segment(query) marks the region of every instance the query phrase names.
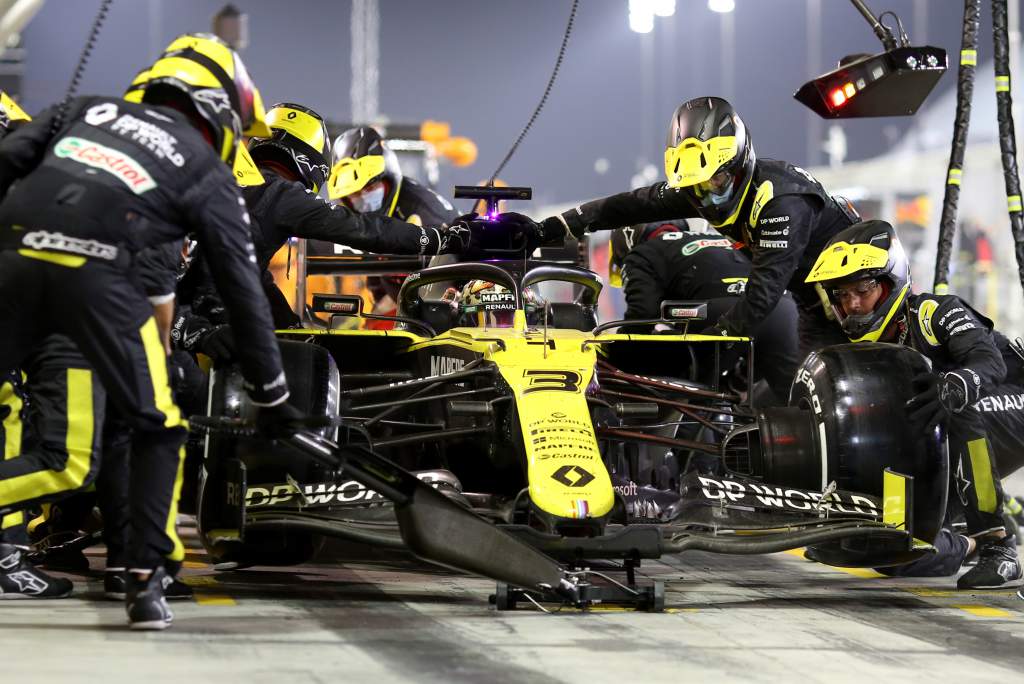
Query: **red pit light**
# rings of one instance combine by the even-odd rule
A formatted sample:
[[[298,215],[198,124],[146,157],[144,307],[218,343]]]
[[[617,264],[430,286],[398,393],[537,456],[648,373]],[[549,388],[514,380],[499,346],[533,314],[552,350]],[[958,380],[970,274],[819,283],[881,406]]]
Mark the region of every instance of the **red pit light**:
[[[841,106],[847,101],[847,97],[841,88],[834,90],[831,94],[830,99],[832,103],[833,107],[837,107]]]

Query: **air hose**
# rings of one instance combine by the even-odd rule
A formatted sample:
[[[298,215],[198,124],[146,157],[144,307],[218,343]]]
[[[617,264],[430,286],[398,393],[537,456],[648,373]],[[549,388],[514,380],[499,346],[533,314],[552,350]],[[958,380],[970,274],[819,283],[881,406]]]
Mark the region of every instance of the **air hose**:
[[[544,106],[556,79],[565,54],[568,41],[571,34],[579,0],[573,0],[567,24],[559,50],[555,65],[543,94],[533,113],[504,158],[491,176],[487,183],[488,186],[493,186],[495,180],[514,154],[532,126]]]
[[[949,266],[957,216],[963,163],[971,110],[975,70],[977,59],[977,35],[979,26],[980,0],[965,0],[960,63],[958,74],[955,122],[940,223],[934,281],[935,292],[943,295],[948,289]]]
[[[1012,98],[1010,86],[1009,47],[1007,24],[1007,0],[993,0],[992,7],[993,21],[995,86],[997,107],[998,131],[1010,223],[1015,249],[1019,280],[1024,287],[1024,217],[1016,154],[1017,148],[1012,110]]]
[[[50,131],[55,134],[63,125],[68,106],[78,90],[86,66],[94,48],[100,31],[108,13],[113,0],[101,0],[100,6],[74,70],[65,95],[59,106]]]

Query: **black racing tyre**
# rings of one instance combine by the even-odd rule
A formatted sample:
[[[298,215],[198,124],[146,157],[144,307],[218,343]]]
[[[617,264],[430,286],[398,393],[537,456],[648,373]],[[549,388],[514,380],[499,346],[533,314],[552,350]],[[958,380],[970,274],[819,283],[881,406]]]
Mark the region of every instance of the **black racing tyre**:
[[[802,464],[787,463],[789,473],[804,472],[800,482],[784,482],[816,490],[835,480],[838,489],[881,497],[884,469],[912,476],[913,537],[930,543],[939,531],[945,513],[948,485],[948,455],[944,435],[938,430],[926,435],[912,429],[903,405],[913,396],[912,377],[930,370],[930,364],[923,355],[906,346],[874,343],[834,345],[809,355],[797,371],[789,404],[812,415],[811,433],[815,449],[801,453]],[[921,556],[900,542],[884,542],[867,537],[820,544],[812,548],[815,559],[831,565],[873,567],[901,564]],[[775,481],[768,472],[768,482]]]
[[[296,565],[310,560],[323,544],[322,536],[303,531],[255,530],[242,534],[242,540],[215,541],[225,535],[212,531],[237,529],[239,497],[247,499],[251,488],[257,486],[265,490],[286,487],[290,477],[301,483],[323,482],[327,477],[323,466],[316,464],[286,442],[269,442],[258,437],[243,437],[227,434],[208,435],[199,489],[198,522],[200,537],[215,563],[237,562],[241,565]],[[340,384],[337,365],[323,346],[289,340],[278,340],[290,393],[289,402],[301,411],[314,416],[337,416]],[[242,379],[237,367],[216,370],[211,379],[210,415],[253,420],[258,412],[242,389]],[[317,431],[330,438],[334,437],[334,427]],[[244,481],[237,478],[239,469],[243,472]]]

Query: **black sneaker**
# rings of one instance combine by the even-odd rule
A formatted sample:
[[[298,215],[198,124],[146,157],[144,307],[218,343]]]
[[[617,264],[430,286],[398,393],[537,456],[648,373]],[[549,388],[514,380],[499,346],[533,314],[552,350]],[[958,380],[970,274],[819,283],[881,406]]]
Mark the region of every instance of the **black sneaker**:
[[[979,544],[978,560],[976,566],[960,577],[957,583],[958,589],[995,589],[1020,585],[1024,577],[1017,553],[1015,541],[1011,536],[1000,539],[989,540]]]
[[[110,600],[126,600],[126,590],[125,569],[121,568],[106,569],[104,576],[104,596]],[[164,596],[166,600],[185,600],[194,598],[194,592],[193,588],[176,578],[165,574],[163,581]]]
[[[165,576],[164,581],[164,593],[167,600],[189,600],[194,598],[194,591],[192,587],[178,579],[177,577]]]
[[[90,568],[89,560],[82,550],[75,548],[63,549],[52,550],[44,554],[40,563],[49,569],[65,571],[76,573],[82,573],[87,572]]]
[[[107,568],[104,573],[104,595],[106,599],[125,601],[127,596],[126,573],[126,568]]]
[[[148,579],[144,581],[139,579],[132,573],[128,573],[126,584],[128,622],[132,630],[163,630],[170,626],[173,619],[173,614],[167,605],[163,590],[163,581],[167,576],[163,567],[159,567],[153,571]]]
[[[24,548],[10,544],[0,543],[0,599],[53,599],[66,598],[72,594],[73,584],[70,580],[50,576],[36,568],[24,558]]]

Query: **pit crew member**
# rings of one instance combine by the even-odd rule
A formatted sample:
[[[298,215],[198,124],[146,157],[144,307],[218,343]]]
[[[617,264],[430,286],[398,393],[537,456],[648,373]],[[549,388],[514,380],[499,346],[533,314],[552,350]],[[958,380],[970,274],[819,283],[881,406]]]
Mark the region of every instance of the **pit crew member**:
[[[825,247],[806,280],[825,295],[844,334],[853,342],[875,341],[909,345],[930,359],[933,371],[914,379],[916,395],[906,405],[912,428],[931,432],[944,425],[948,437],[951,476],[950,493],[963,506],[968,534],[976,540],[980,555],[977,565],[958,579],[958,589],[993,589],[1022,583],[1022,572],[1013,537],[1006,534],[1002,514],[1004,497],[999,472],[1008,475],[1024,465],[1024,363],[1005,336],[994,330],[992,322],[956,296],[929,293],[911,294],[909,263],[892,226],[884,221],[866,221],[852,226],[835,235]],[[966,553],[967,549],[958,546],[947,553]]]
[[[99,503],[109,524],[103,530],[109,553],[104,585],[116,580],[122,588],[120,598],[124,600],[124,554],[128,544],[127,493],[123,506],[112,507],[112,492],[127,491],[127,482],[112,482],[129,476],[127,468],[101,469],[99,434],[105,429],[106,394],[101,385],[92,381],[93,372],[70,339],[62,335],[50,335],[30,354],[21,371],[10,372],[8,382],[0,384],[0,409],[3,425],[0,437],[0,480],[27,475],[66,479],[69,484],[80,478],[79,488],[90,485],[99,470]],[[62,598],[71,594],[72,584],[67,579],[52,577],[34,567],[22,555],[29,547],[26,510],[18,509],[0,519],[0,593],[8,598]],[[132,269],[154,309],[162,340],[167,338],[176,264],[173,244],[143,250]],[[4,93],[0,93],[0,138],[32,119]],[[58,560],[77,562],[77,569],[88,568],[88,560],[79,552]],[[92,508],[94,496],[83,494],[85,505],[71,507],[86,516]],[[188,586],[176,581],[172,586],[180,593],[188,593]],[[118,440],[130,444],[130,432],[126,431]],[[86,384],[91,385],[91,397],[82,390]]]
[[[429,213],[425,224],[391,217],[396,213],[364,212],[367,204],[359,202],[331,204],[316,197],[328,178],[330,146],[326,124],[315,111],[300,105],[281,102],[266,114],[271,136],[252,139],[248,151],[266,182],[244,188],[242,193],[249,208],[254,245],[277,327],[290,327],[298,322],[270,278],[267,268],[273,255],[293,236],[331,242],[378,253],[433,255],[459,253],[470,244],[469,222],[454,222],[454,213]],[[231,356],[234,346],[229,329],[217,324],[222,310],[203,258],[201,243],[182,285],[181,302],[192,308],[179,311],[175,321],[175,338],[187,351],[200,351],[217,360]],[[332,183],[347,177],[348,188],[353,186],[353,163],[361,169],[370,165],[365,156],[358,162],[343,162],[335,170]],[[421,188],[410,184],[408,197],[419,197]],[[339,140],[348,149],[345,133]],[[398,212],[404,219],[411,216]]]
[[[802,169],[786,162],[756,157],[750,131],[733,107],[725,99],[703,96],[681,104],[672,116],[665,155],[666,181],[584,204],[533,226],[538,240],[559,242],[568,232],[578,239],[592,231],[681,218],[703,218],[718,231],[752,253],[752,268],[744,295],[716,323],[723,334],[746,335],[774,309],[787,287],[799,305],[800,353],[844,341],[827,318],[822,302],[804,280],[821,248],[832,236],[858,219],[850,203],[829,195],[819,182]],[[506,214],[504,220],[515,227],[523,221],[521,215]]]
[[[403,173],[396,154],[373,127],[357,127],[345,131],[334,141],[333,164],[329,187],[329,198],[363,214],[393,217],[418,225],[451,224],[457,222],[457,212],[442,196]],[[397,294],[404,278],[391,276],[375,276],[367,279],[367,285],[374,297],[373,313],[387,315],[395,314]],[[443,255],[430,260],[431,266],[457,262],[457,255]],[[381,329],[391,327],[393,323],[377,321],[368,323],[368,327]],[[443,292],[443,287],[439,286],[427,292]]]
[[[713,321],[732,308],[745,289],[751,269],[751,261],[736,248],[730,240],[707,233],[689,232],[684,221],[653,223],[616,230],[612,236],[610,254],[610,283],[623,285],[627,308],[624,317],[628,319],[655,319],[661,316],[661,302],[668,300],[702,300],[708,302],[708,318]],[[774,308],[752,331],[755,341],[755,378],[765,380],[774,396],[762,397],[760,403],[766,405],[785,403],[798,362],[797,309],[791,295],[784,293]]]
[[[265,407],[261,420],[264,429],[279,435],[298,416],[287,402],[288,390],[265,299],[261,297],[253,247],[248,234],[248,215],[227,165],[246,153],[238,144],[244,134],[269,135],[260,98],[239,57],[214,36],[180,36],[151,67],[141,105],[109,97],[81,96],[51,109],[2,140],[0,154],[0,246],[0,372],[19,366],[42,338],[55,331],[68,335],[87,359],[114,404],[133,428],[132,505],[133,544],[129,554],[128,615],[132,628],[164,629],[173,618],[163,598],[164,558],[180,562],[185,551],[174,530],[186,425],[170,395],[165,352],[150,304],[131,277],[132,256],[147,247],[165,244],[195,230],[206,244],[217,284],[230,308],[231,322],[248,340],[241,361],[248,391],[256,404]],[[67,490],[70,484],[41,474],[0,480],[0,511]],[[39,317],[40,311],[53,311],[53,317]]]

